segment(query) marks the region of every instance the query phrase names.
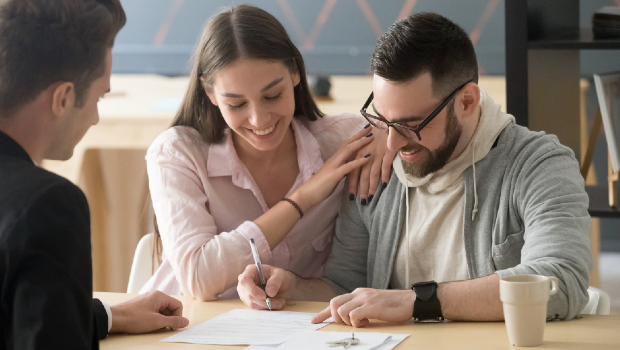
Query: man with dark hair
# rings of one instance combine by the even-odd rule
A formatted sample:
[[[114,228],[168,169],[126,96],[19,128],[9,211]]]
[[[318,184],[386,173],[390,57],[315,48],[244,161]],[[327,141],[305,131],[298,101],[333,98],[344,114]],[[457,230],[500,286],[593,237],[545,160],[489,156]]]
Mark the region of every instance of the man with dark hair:
[[[0,349],[97,349],[99,340],[111,332],[141,333],[167,327],[179,328],[188,325],[188,320],[182,317],[182,304],[177,300],[158,292],[145,295],[125,303],[110,307],[92,298],[92,277],[89,208],[84,194],[70,181],[37,167],[44,159],[66,160],[71,157],[74,148],[90,126],[98,122],[97,100],[110,89],[111,49],[116,35],[125,23],[125,15],[119,0],[8,0],[0,3]]]
[[[466,33],[456,24],[437,14],[419,13],[397,22],[380,38],[372,57],[373,91],[361,112],[371,125],[388,133],[388,148],[400,151],[393,164],[394,172],[389,184],[384,184],[368,207],[343,198],[331,255],[326,265],[323,279],[302,279],[287,271],[263,265],[267,280],[266,293],[272,297],[272,307],[281,308],[287,300],[331,300],[330,306],[312,319],[317,323],[331,316],[338,322],[358,327],[367,324],[369,319],[392,321],[449,319],[479,321],[504,320],[499,293],[499,277],[520,274],[534,274],[558,277],[560,290],[548,302],[548,318],[571,319],[582,310],[588,299],[589,272],[593,266],[589,237],[591,221],[588,211],[588,199],[574,154],[554,136],[515,125],[513,117],[504,113],[477,84],[478,73],[474,48]],[[256,267],[249,266],[239,278],[239,294],[246,304],[256,308],[265,308],[265,294],[256,284]]]

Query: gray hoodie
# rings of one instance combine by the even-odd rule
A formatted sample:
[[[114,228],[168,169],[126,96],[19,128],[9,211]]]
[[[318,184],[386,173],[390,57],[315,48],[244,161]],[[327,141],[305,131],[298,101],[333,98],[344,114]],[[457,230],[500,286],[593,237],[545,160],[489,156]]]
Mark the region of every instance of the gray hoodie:
[[[463,236],[469,278],[483,277],[497,272],[501,276],[524,274],[535,274],[558,277],[560,291],[549,298],[547,318],[571,319],[580,312],[588,300],[589,273],[593,266],[589,234],[592,221],[587,211],[589,201],[577,162],[571,149],[560,144],[556,136],[538,132],[510,123],[502,130],[495,145],[484,158],[475,163],[475,186],[472,165],[464,171],[465,185]],[[364,207],[357,201],[350,201],[346,195],[342,200],[331,254],[325,267],[324,280],[339,294],[349,293],[360,287],[387,289],[390,283],[399,237],[406,219],[406,188],[393,173],[386,189],[379,189],[370,205]],[[477,194],[477,214],[473,217],[475,189]]]
[[[480,94],[480,116],[474,133],[463,151],[439,170],[422,178],[406,173],[402,165],[402,159],[398,155],[393,163],[393,170],[402,184],[410,188],[406,193],[407,217],[400,236],[390,284],[391,288],[407,289],[414,283],[432,280],[439,282],[448,282],[469,279],[463,236],[459,234],[463,229],[465,190],[465,178],[464,173],[467,168],[472,167],[474,183],[476,182],[475,162],[485,158],[494,145],[495,141],[508,123],[514,123],[514,119],[511,115],[501,112],[501,106],[497,104],[481,89]],[[476,205],[476,187],[474,187],[474,209]],[[471,220],[475,220],[476,210],[474,210]]]

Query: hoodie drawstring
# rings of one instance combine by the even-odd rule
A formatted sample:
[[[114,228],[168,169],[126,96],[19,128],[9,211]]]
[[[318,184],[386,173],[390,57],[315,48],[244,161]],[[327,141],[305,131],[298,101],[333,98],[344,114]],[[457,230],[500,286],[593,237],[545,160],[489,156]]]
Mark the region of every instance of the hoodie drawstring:
[[[409,241],[409,236],[408,238],[409,232],[408,226],[409,220],[409,198],[408,194],[409,190],[409,183],[407,178],[405,177],[406,181],[406,185],[405,189],[406,195],[406,228],[405,237],[407,246],[405,258],[405,270],[406,275],[405,280],[407,286],[411,285],[410,284],[409,277],[410,276],[409,271],[409,256],[410,252]]]
[[[476,184],[476,179],[475,158],[475,150],[476,142],[474,141],[472,149],[472,165],[473,169],[474,197],[474,207],[472,213],[472,221],[474,221],[476,214],[478,211],[478,200]]]

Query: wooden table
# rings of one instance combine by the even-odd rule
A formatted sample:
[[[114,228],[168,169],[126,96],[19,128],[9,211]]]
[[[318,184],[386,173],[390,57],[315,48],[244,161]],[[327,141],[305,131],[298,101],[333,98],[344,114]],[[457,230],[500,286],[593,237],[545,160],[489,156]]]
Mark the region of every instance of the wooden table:
[[[416,323],[411,322],[401,323],[392,323],[373,321],[370,326],[356,329],[356,333],[365,331],[412,334],[394,349],[448,349],[453,350],[516,349],[509,344],[504,322],[476,322]],[[620,316],[604,316],[584,315],[570,321],[547,322],[544,343],[535,349],[620,349]],[[162,331],[139,335],[111,335],[100,343],[101,350],[114,349],[242,349],[247,346],[230,346],[174,343],[163,343],[158,341],[182,330]],[[176,297],[182,301],[184,308],[184,316],[190,320],[189,328],[228,311],[245,308],[240,300],[223,300],[212,302],[202,302],[189,297]],[[286,307],[286,311],[318,312],[325,308],[329,303],[313,302],[289,302]],[[134,295],[118,293],[106,293],[96,292],[94,296],[112,305],[131,299]],[[351,327],[333,324],[320,329],[319,331],[330,331],[349,332]]]

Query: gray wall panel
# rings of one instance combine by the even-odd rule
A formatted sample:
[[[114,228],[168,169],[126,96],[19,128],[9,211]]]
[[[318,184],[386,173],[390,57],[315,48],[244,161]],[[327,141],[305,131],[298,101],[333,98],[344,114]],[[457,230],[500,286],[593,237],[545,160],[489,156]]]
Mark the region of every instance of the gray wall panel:
[[[328,2],[324,0],[309,1],[293,0],[234,1],[212,0],[121,0],[128,17],[127,26],[119,33],[114,50],[114,62],[113,71],[117,73],[155,73],[169,75],[179,75],[186,74],[193,49],[208,18],[224,7],[244,3],[256,5],[272,13],[284,25],[292,39],[304,54],[308,72],[334,74],[367,74],[369,69],[370,56],[378,38],[377,31],[384,32],[398,17],[406,1],[364,0],[337,0],[314,43],[310,48],[305,41],[317,26],[317,18]],[[488,74],[504,74],[504,47],[503,0],[476,0],[460,1],[438,0],[416,0],[412,12],[433,11],[446,16],[457,22],[470,34],[478,25],[487,6],[493,10],[475,45],[483,71]],[[374,18],[378,23],[378,28],[374,28],[359,4],[367,4]],[[296,20],[292,20],[283,9],[282,4],[288,4]]]
[[[317,17],[328,1],[276,0],[233,1],[217,0],[121,0],[129,18],[127,25],[119,34],[114,51],[114,73],[155,73],[169,75],[187,75],[190,58],[204,25],[209,17],[224,7],[244,3],[252,4],[263,8],[271,13],[282,22],[292,39],[304,54],[309,73],[344,74],[366,74],[369,69],[370,56],[377,39],[376,30],[367,19],[359,4],[366,2],[383,33],[396,20],[406,0],[387,0],[337,0],[313,46],[309,48],[303,45],[317,23]],[[416,0],[412,12],[430,11],[439,13],[457,22],[470,34],[477,28],[482,29],[475,45],[481,67],[481,73],[493,75],[503,75],[505,70],[504,38],[504,0]],[[581,54],[583,75],[620,69],[620,51],[586,51]],[[581,27],[589,27],[591,15],[599,7],[616,5],[614,0],[581,0]],[[296,19],[295,24],[286,14],[281,4],[288,4]],[[484,18],[485,10],[492,10],[485,23]]]

